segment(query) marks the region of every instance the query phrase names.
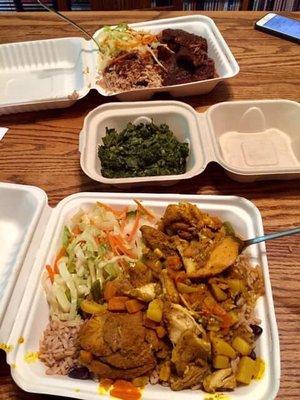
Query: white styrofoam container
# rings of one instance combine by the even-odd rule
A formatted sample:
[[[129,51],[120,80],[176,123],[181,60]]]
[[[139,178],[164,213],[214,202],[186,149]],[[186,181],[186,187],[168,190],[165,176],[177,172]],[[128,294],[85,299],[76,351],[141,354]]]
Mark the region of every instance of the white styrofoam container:
[[[172,184],[181,179],[189,179],[203,172],[209,162],[215,161],[221,165],[232,179],[243,182],[248,182],[265,179],[291,179],[300,177],[300,104],[295,102],[286,100],[260,100],[256,101],[236,101],[219,103],[212,106],[204,113],[198,113],[191,107],[184,103],[176,101],[150,101],[144,102],[110,103],[97,107],[86,116],[79,140],[80,161],[82,170],[91,178],[100,182],[120,186],[124,185],[167,184]],[[114,128],[118,130],[123,129],[128,122],[132,122],[139,117],[146,117],[152,119],[155,124],[167,123],[179,141],[187,141],[190,145],[190,154],[187,160],[187,169],[186,173],[178,175],[108,179],[102,176],[101,169],[101,163],[97,154],[98,146],[102,144],[102,139],[105,134],[105,127]]]
[[[0,115],[10,113],[50,108],[60,108],[70,106],[77,100],[85,96],[91,88],[95,89],[103,96],[112,96],[116,93],[110,93],[98,84],[99,79],[98,64],[98,49],[93,41],[88,41],[82,38],[62,38],[0,45]],[[144,100],[149,98],[156,92],[167,92],[176,97],[206,93],[210,91],[220,82],[236,75],[239,71],[238,65],[221,34],[211,18],[199,15],[194,15],[160,20],[148,21],[129,25],[137,29],[142,29],[157,33],[166,28],[179,28],[205,37],[208,42],[208,55],[214,60],[218,78],[184,84],[152,89],[143,89],[124,92],[117,95],[120,100]],[[94,34],[95,38],[99,35],[101,29]]]
[[[45,374],[46,367],[39,361],[26,362],[26,355],[39,350],[39,340],[48,322],[49,310],[41,282],[41,276],[45,265],[52,262],[59,247],[62,227],[79,208],[86,208],[97,201],[101,201],[118,208],[134,204],[132,194],[118,193],[80,193],[67,197],[52,210],[45,202],[46,193],[31,187],[3,184],[0,188],[0,198],[11,199],[9,188],[15,189],[15,197],[26,215],[35,207],[36,196],[44,206],[37,231],[32,224],[27,230],[26,225],[20,224],[17,219],[11,221],[11,225],[15,230],[20,229],[20,235],[29,240],[33,239],[26,256],[27,260],[20,273],[20,278],[25,279],[27,284],[25,289],[17,291],[18,281],[14,290],[4,289],[11,299],[0,327],[0,342],[12,347],[7,354],[7,361],[11,366],[11,373],[16,383],[26,391],[93,400],[99,400],[98,382],[76,380],[63,376],[50,376]],[[280,377],[280,357],[278,333],[274,309],[265,247],[264,242],[251,247],[247,251],[252,262],[262,265],[265,289],[265,295],[259,299],[256,309],[257,317],[262,320],[263,334],[257,342],[256,353],[266,361],[266,372],[261,380],[252,382],[249,386],[239,387],[230,394],[231,400],[274,400],[279,387]],[[263,235],[262,219],[258,210],[253,204],[244,198],[232,196],[218,196],[143,194],[135,194],[135,198],[139,199],[158,214],[162,214],[168,204],[184,200],[192,202],[205,211],[219,216],[224,220],[228,220],[242,237],[247,238]],[[174,392],[159,385],[148,385],[143,392],[143,400],[181,400],[208,399],[206,392],[189,390]],[[10,274],[22,259],[20,254],[13,263],[9,263],[4,266]],[[28,193],[28,201],[24,201],[24,192]],[[30,265],[25,276],[22,270]],[[10,247],[15,245],[14,235]],[[22,344],[19,340],[20,336],[24,339]],[[104,394],[102,398],[110,398]]]

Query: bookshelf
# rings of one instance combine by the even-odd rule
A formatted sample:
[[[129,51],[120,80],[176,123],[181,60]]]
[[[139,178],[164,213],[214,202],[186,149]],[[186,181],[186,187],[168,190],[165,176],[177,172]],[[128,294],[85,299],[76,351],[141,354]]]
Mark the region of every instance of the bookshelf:
[[[236,11],[240,10],[247,11],[300,11],[300,0],[187,0],[183,2],[183,9],[189,11],[197,10],[212,11]]]
[[[197,10],[202,11],[226,11],[245,10],[262,11],[300,11],[300,0],[154,0],[146,2],[154,9],[158,7],[167,9],[168,7],[175,6],[173,9],[191,11]],[[46,4],[53,7],[57,10],[64,11],[70,10],[75,11],[82,11],[94,9],[102,10],[102,7],[91,7],[91,3],[99,5],[106,3],[105,9],[109,9],[109,5],[113,0],[43,0]],[[38,4],[36,0],[0,0],[0,11],[43,11],[42,7]],[[133,3],[138,5],[138,0]],[[141,5],[143,4],[144,0],[141,0]],[[134,6],[135,9],[140,7]]]

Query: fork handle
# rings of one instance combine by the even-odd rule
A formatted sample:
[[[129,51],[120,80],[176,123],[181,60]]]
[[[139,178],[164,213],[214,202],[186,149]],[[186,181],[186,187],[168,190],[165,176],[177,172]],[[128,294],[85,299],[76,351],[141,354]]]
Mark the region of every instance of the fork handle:
[[[60,18],[67,22],[77,29],[79,30],[90,38],[97,46],[100,52],[101,52],[100,46],[99,46],[98,42],[94,39],[92,35],[91,35],[84,29],[67,17],[68,16],[63,15],[58,11],[56,11],[52,9],[46,5],[40,0],[37,0],[38,3],[44,8],[48,11],[53,13],[59,17]]]
[[[287,236],[298,234],[300,234],[300,227],[296,227],[298,228],[295,228],[279,232],[268,234],[267,234],[263,236],[257,237],[247,240],[244,241],[245,246],[249,246],[250,245],[259,243],[265,241],[275,239],[282,237]]]

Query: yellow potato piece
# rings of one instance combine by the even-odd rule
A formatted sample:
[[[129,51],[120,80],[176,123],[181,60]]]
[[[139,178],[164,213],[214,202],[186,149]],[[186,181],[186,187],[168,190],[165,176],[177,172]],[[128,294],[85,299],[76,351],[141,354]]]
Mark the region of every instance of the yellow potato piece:
[[[232,347],[238,352],[242,355],[244,356],[248,355],[251,351],[251,346],[242,338],[238,336],[234,338],[232,342]]]
[[[216,355],[213,360],[213,365],[215,369],[221,369],[228,368],[229,366],[229,357],[221,355]]]
[[[206,268],[213,268],[218,269],[218,274],[222,270],[228,267],[234,263],[237,258],[239,254],[239,243],[231,237],[225,237],[220,243],[212,252],[208,261],[206,264]]]
[[[222,355],[227,356],[231,358],[235,358],[236,354],[235,350],[233,349],[231,345],[224,340],[216,337],[212,339],[213,348],[216,355]]]
[[[263,377],[265,370],[265,363],[261,358],[257,358],[255,361],[254,379],[261,379]]]
[[[163,303],[162,301],[158,299],[155,299],[149,303],[148,308],[146,314],[149,319],[156,322],[160,322],[162,320],[163,308]]]
[[[188,277],[193,278],[202,278],[219,274],[233,264],[236,260],[239,254],[239,245],[238,241],[231,237],[227,236],[215,247],[211,253],[209,258],[204,267],[198,269],[193,260],[193,268],[186,264],[188,260],[184,259],[184,264],[187,271]]]
[[[251,381],[255,373],[255,361],[253,360],[249,357],[245,356],[246,357],[242,357],[238,365],[236,376],[236,380],[241,383],[248,385]]]

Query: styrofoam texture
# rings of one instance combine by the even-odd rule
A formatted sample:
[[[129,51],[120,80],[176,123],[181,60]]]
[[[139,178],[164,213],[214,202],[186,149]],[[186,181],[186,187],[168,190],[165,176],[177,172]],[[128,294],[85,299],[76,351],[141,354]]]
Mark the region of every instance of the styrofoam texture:
[[[206,112],[208,125],[214,145],[215,160],[225,168],[232,178],[241,181],[254,181],[260,179],[292,179],[300,176],[300,140],[299,136],[300,124],[300,105],[296,101],[278,100],[243,101],[225,102],[213,105]]]
[[[237,75],[239,71],[239,67],[229,48],[213,20],[207,16],[199,15],[187,15],[187,16],[147,21],[139,23],[128,24],[136,30],[146,30],[154,33],[158,33],[167,28],[178,29],[182,29],[190,33],[202,36],[207,40],[208,46],[208,56],[214,60],[217,76],[216,78],[200,81],[183,84],[168,86],[157,88],[149,88],[120,92],[117,96],[119,100],[126,101],[146,100],[152,97],[154,93],[161,92],[167,92],[176,97],[180,97],[199,94],[204,94],[210,92],[219,82]],[[94,84],[94,88],[101,94],[105,96],[109,96],[114,95],[96,84]],[[97,39],[102,29],[100,29],[93,35]]]
[[[79,147],[81,154],[80,161],[82,169],[90,178],[103,183],[116,185],[129,184],[145,184],[150,182],[152,184],[176,183],[179,179],[188,179],[196,175],[205,168],[206,163],[204,150],[204,144],[201,136],[199,132],[199,128],[194,110],[186,104],[174,101],[152,101],[150,102],[128,103],[111,103],[99,106],[89,113],[85,119],[83,128],[80,134]],[[181,142],[189,142],[190,153],[187,159],[187,166],[185,174],[162,176],[141,177],[127,178],[118,178],[112,179],[104,177],[101,172],[101,163],[97,153],[98,146],[103,144],[102,139],[106,135],[105,127],[114,128],[119,131],[123,129],[128,122],[133,122],[139,117],[148,117],[156,124],[166,123],[174,133],[174,136]]]
[[[21,269],[30,242],[32,238],[33,233],[37,226],[39,219],[47,201],[45,193],[41,190],[35,187],[5,183],[0,183],[0,257],[1,261],[0,276],[0,324],[3,317]],[[20,298],[14,301],[16,306],[21,299]]]
[[[64,38],[6,44],[0,45],[0,115],[14,112],[29,111],[40,109],[66,107],[73,104],[75,100],[83,97],[88,93],[90,84],[90,75],[86,72],[92,52],[92,47],[91,43],[81,38]]]
[[[15,348],[7,354],[7,362],[13,366],[11,370],[12,375],[17,384],[26,391],[85,399],[99,399],[98,384],[93,381],[81,381],[62,376],[46,376],[45,367],[39,360],[31,364],[23,360],[27,353],[37,351],[39,347],[39,340],[48,322],[49,310],[41,284],[41,275],[44,270],[44,265],[52,262],[59,247],[62,227],[78,209],[88,207],[98,201],[102,201],[112,206],[121,207],[128,205],[134,205],[132,194],[114,193],[81,193],[67,197],[53,210],[38,252],[19,311],[16,317],[16,321],[8,343]],[[270,283],[265,246],[263,242],[258,245],[252,246],[247,250],[253,264],[259,263],[262,267],[265,287],[265,295],[259,301],[256,309],[257,317],[262,319],[263,334],[257,342],[256,353],[266,361],[266,371],[262,380],[252,382],[249,386],[236,388],[229,396],[234,400],[274,400],[279,387],[280,373],[280,356],[278,335]],[[247,238],[263,235],[263,230],[261,216],[254,204],[243,198],[231,196],[204,196],[148,194],[135,194],[135,198],[142,200],[144,204],[161,215],[168,204],[184,200],[189,201],[199,206],[202,210],[219,216],[224,220],[230,221],[241,236]],[[189,390],[174,392],[159,385],[152,386],[148,385],[143,393],[143,400],[172,399],[207,399],[207,393]],[[23,344],[17,344],[20,335],[24,338]]]

